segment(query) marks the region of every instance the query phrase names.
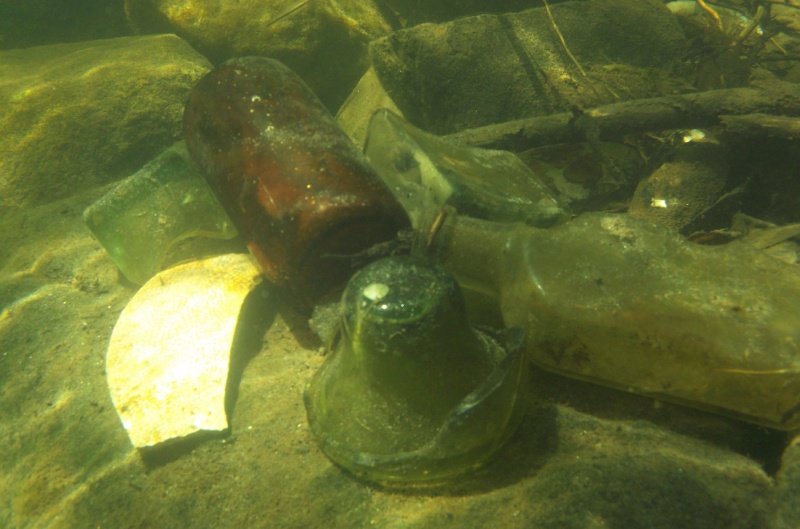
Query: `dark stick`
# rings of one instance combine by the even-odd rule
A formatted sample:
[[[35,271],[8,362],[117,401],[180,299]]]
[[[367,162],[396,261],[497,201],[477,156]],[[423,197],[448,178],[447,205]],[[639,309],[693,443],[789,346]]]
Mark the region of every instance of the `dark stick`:
[[[800,85],[776,80],[762,86],[714,90],[705,92],[644,99],[611,104],[583,111],[579,110],[540,117],[530,118],[470,129],[446,136],[449,140],[473,146],[507,150],[518,152],[546,145],[587,141],[607,141],[616,139],[623,135],[672,129],[709,127],[720,124],[720,115],[770,114],[780,116],[800,116]]]

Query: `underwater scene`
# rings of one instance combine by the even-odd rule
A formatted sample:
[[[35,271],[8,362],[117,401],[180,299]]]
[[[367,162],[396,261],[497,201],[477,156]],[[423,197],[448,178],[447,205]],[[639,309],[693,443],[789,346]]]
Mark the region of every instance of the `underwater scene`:
[[[796,529],[800,527],[800,0],[111,0],[0,2],[0,529],[166,528],[609,529]]]

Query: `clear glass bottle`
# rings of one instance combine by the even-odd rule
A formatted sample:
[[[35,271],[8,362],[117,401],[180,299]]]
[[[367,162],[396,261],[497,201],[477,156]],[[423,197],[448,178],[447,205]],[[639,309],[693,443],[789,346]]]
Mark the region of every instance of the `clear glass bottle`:
[[[800,271],[740,242],[716,248],[694,245],[652,223],[623,214],[588,214],[547,230],[516,224],[503,224],[450,214],[429,218],[425,250],[443,263],[464,286],[495,296],[506,324],[526,329],[526,351],[532,361],[544,368],[572,377],[730,415],[770,427],[787,430],[800,428]]]

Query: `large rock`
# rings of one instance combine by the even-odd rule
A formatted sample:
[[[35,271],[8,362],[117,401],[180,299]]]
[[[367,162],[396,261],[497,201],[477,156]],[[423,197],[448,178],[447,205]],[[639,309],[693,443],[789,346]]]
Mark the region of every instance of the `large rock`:
[[[675,17],[658,0],[590,0],[562,3],[551,7],[552,15],[580,68],[570,59],[543,7],[505,15],[480,15],[438,25],[424,24],[394,33],[371,43],[370,57],[380,82],[408,120],[419,127],[437,134],[451,133],[463,129],[612,102],[656,95],[670,86],[652,71],[680,57],[685,40]]]
[[[172,35],[134,37],[37,47],[0,53],[0,158],[0,217],[13,209],[48,202],[130,174],[180,136],[183,107],[189,92],[196,82],[210,67],[207,61],[182,40]]]
[[[777,505],[774,529],[795,529],[800,526],[800,490],[800,437],[795,437],[784,452],[778,477],[776,490]]]
[[[367,45],[371,40],[389,33],[391,29],[372,0],[314,0],[306,2],[295,0],[241,0],[234,2],[227,0],[126,0],[126,10],[132,26],[139,32],[173,32],[187,40],[216,64],[233,57],[252,55],[265,56],[281,60],[304,79],[331,111],[335,111],[367,68]]]

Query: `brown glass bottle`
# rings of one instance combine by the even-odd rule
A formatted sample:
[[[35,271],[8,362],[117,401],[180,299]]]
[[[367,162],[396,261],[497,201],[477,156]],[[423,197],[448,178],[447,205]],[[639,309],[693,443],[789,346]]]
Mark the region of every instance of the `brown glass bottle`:
[[[710,248],[692,244],[654,224],[625,214],[586,214],[560,226],[542,230],[519,224],[502,224],[455,215],[436,218],[427,248],[465,286],[495,296],[506,324],[526,329],[526,352],[536,365],[565,375],[732,416],[785,431],[800,427],[800,272],[741,242]]]
[[[191,94],[184,116],[184,130],[187,147],[234,224],[243,236],[269,279],[291,291],[300,305],[308,307],[331,287],[344,282],[352,272],[353,258],[377,244],[394,239],[398,230],[409,225],[405,212],[367,163],[362,153],[350,140],[316,96],[296,74],[278,61],[257,57],[244,57],[225,62],[201,80]]]

